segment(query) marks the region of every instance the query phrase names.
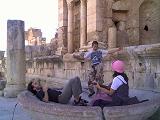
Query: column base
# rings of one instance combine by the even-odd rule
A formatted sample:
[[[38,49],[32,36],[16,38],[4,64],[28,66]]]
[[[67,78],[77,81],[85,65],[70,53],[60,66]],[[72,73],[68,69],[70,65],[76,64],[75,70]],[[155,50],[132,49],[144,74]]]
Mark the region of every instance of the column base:
[[[15,85],[9,85],[4,89],[3,93],[4,91],[3,95],[4,93],[4,97],[9,98],[14,98],[18,96],[18,94],[24,90],[25,90],[25,86],[21,85],[23,86]]]

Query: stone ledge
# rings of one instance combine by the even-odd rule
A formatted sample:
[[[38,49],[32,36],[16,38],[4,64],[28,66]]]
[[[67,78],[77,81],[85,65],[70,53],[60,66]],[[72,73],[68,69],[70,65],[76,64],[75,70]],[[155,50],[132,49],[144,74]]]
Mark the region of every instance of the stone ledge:
[[[29,92],[27,91],[22,92],[18,97],[18,100],[26,111],[32,116],[33,120],[81,120],[104,120],[102,117],[102,113],[103,111],[105,120],[111,119],[114,120],[145,120],[149,117],[154,113],[156,112],[160,105],[160,100],[159,102],[160,97],[160,93],[152,92],[153,91],[137,90],[130,90],[130,96],[134,96],[136,95],[140,100],[145,99],[149,99],[149,101],[137,104],[131,105],[121,106],[105,107],[102,111],[100,107],[82,106],[73,106],[69,104],[65,105],[57,103],[52,103],[54,102],[47,103],[40,101],[34,96]]]
[[[103,120],[102,117],[102,111],[100,107],[80,106],[65,105],[57,103],[52,103],[54,102],[47,103],[40,101],[34,96],[29,92],[27,91],[25,91],[18,95],[18,100],[26,111],[29,112],[34,120],[69,120]]]
[[[140,100],[148,99],[150,100],[142,103],[130,105],[122,106],[106,107],[103,110],[104,115],[106,119],[106,120],[110,119],[115,120],[145,120],[154,114],[158,109],[160,105],[160,93],[152,92],[153,91],[137,90],[133,90],[129,91],[133,94],[129,95],[132,96],[136,95]]]

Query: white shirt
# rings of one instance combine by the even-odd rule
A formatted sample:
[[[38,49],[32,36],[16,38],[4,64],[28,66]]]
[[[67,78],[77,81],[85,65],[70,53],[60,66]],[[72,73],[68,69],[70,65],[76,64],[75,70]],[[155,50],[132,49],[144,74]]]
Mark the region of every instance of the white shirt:
[[[89,49],[89,51],[85,53],[84,57],[85,59],[89,59],[90,61],[91,57],[91,53],[94,52],[92,48],[90,51]],[[108,50],[99,49],[96,51],[101,51],[102,53],[102,54],[103,59],[106,55],[107,57],[108,51]]]
[[[113,90],[117,90],[123,83],[126,84],[127,84],[127,83],[121,75],[119,75],[117,76],[113,79],[111,87]],[[123,81],[123,82],[122,83],[122,81]]]

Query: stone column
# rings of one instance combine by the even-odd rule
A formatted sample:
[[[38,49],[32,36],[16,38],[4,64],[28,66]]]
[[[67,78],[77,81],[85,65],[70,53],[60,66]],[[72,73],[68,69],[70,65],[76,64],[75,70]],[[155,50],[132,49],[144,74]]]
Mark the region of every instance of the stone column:
[[[67,49],[67,36],[68,32],[67,34],[68,19],[68,14],[67,1],[65,0],[58,0],[58,30],[57,32],[58,36],[57,40],[58,44],[56,54],[61,55],[65,54],[65,52],[66,54],[68,50]]]
[[[116,40],[117,34],[117,30],[115,26],[111,27],[108,29],[108,48],[110,49],[111,48],[115,48],[116,46]]]
[[[80,48],[81,48],[86,45],[87,33],[87,5],[86,0],[81,0],[81,6],[80,13],[81,11],[80,16]]]
[[[73,2],[72,2],[68,4],[68,52],[71,53],[73,52]]]
[[[16,97],[18,94],[19,93],[25,89],[25,46],[24,29],[24,22],[19,20],[8,20],[7,23],[7,84],[5,89],[4,90],[4,96],[7,97]]]

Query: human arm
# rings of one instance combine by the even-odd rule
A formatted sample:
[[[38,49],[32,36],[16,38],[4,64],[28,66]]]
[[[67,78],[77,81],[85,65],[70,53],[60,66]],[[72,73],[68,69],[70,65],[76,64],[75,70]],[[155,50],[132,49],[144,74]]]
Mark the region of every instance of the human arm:
[[[107,94],[111,95],[116,91],[111,88],[109,88],[109,89],[104,87],[100,85],[98,84],[100,83],[96,83],[95,87],[100,90],[101,90]]]
[[[46,84],[42,87],[44,94],[44,96],[42,100],[45,102],[48,102],[49,101],[48,90],[48,85]]]
[[[76,54],[73,54],[73,57],[80,60],[84,60],[84,57],[80,55]]]
[[[108,54],[111,54],[119,51],[123,49],[121,48],[113,48],[108,50]]]

